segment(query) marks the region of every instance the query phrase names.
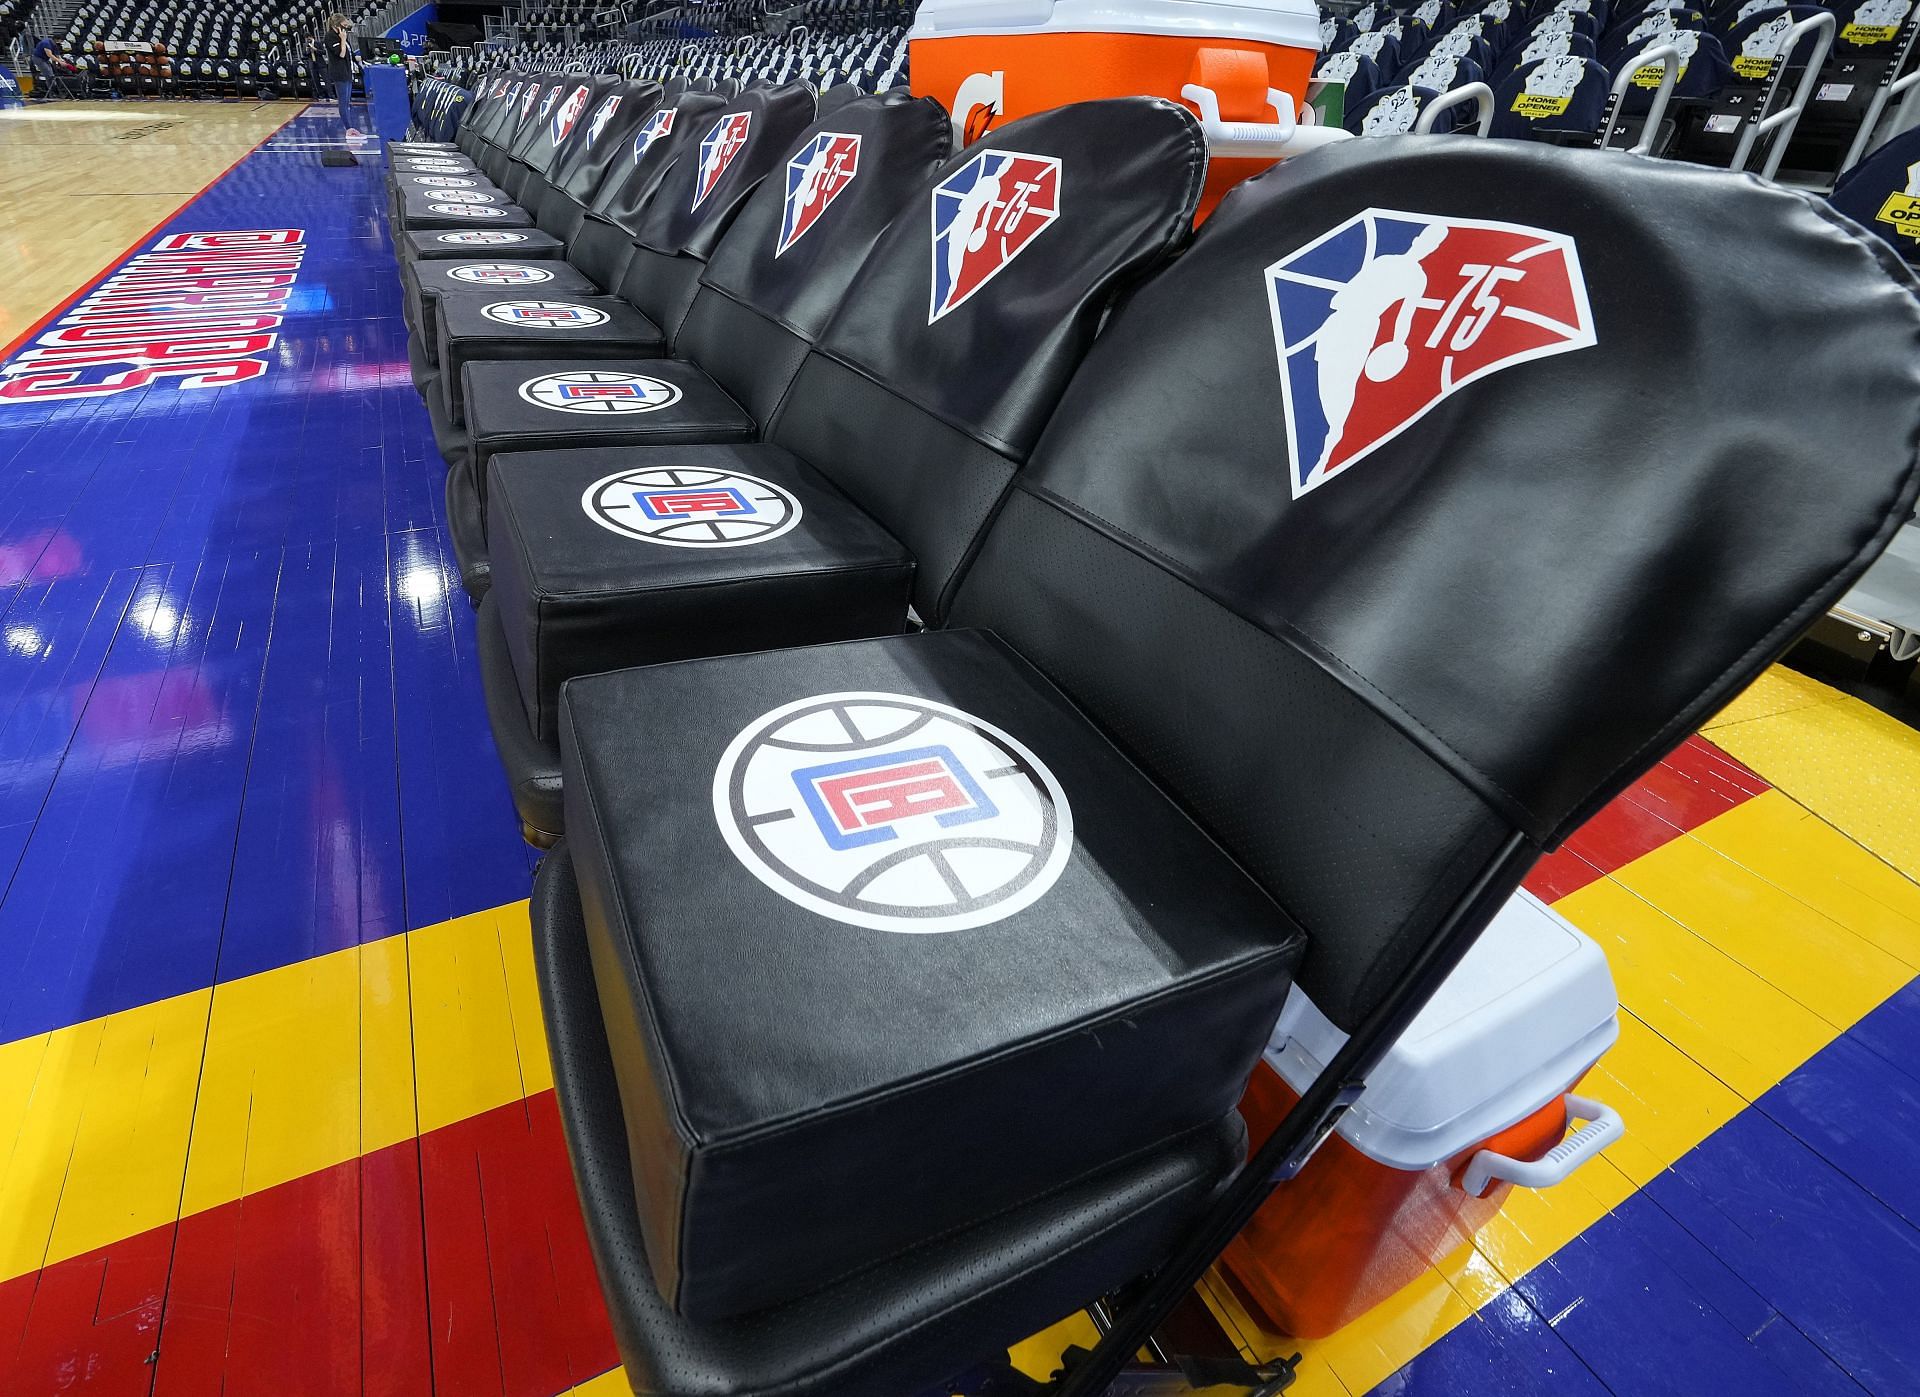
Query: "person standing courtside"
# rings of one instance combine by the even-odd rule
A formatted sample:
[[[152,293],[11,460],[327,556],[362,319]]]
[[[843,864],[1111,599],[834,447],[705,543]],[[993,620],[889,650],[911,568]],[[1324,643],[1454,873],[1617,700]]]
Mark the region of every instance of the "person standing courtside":
[[[349,140],[358,140],[362,134],[353,124],[352,95],[357,61],[351,36],[351,25],[347,15],[335,12],[328,17],[320,42],[327,77],[336,97],[340,119]]]

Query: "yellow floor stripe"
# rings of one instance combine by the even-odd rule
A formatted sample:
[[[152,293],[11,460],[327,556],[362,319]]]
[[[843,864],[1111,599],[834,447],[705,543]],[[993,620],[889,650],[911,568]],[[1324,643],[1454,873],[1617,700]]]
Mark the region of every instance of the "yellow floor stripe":
[[[0,1279],[7,1279],[408,1138],[550,1087],[524,902],[313,959],[0,1047]]]
[[[1478,1237],[1395,1298],[1327,1340],[1305,1343],[1265,1333],[1223,1282],[1213,1279],[1206,1293],[1218,1313],[1258,1357],[1302,1351],[1307,1357],[1295,1392],[1307,1397],[1361,1397],[1673,1163],[1913,977],[1920,964],[1920,889],[1836,829],[1771,791],[1555,904],[1606,949],[1624,1005],[1621,1039],[1586,1084],[1592,1094],[1617,1106],[1629,1125],[1626,1139],[1566,1183],[1549,1191],[1516,1191],[1501,1216]],[[1778,712],[1798,711],[1813,702],[1804,686],[1789,683],[1762,697]],[[1905,744],[1920,753],[1920,736],[1902,727]]]
[[[1711,739],[1803,806],[1856,839],[1909,877],[1920,878],[1920,742],[1908,726],[1813,680],[1776,668],[1720,715],[1709,729]]]
[[[624,1368],[616,1368],[569,1389],[558,1397],[631,1397],[633,1387],[628,1383]]]
[[[1710,726],[1713,738],[1788,792],[1763,794],[1557,904],[1607,950],[1624,1005],[1621,1040],[1588,1084],[1628,1118],[1628,1138],[1561,1188],[1518,1194],[1481,1236],[1390,1302],[1334,1337],[1309,1345],[1262,1333],[1223,1283],[1209,1283],[1208,1298],[1258,1355],[1306,1350],[1299,1393],[1360,1397],[1700,1142],[1920,970],[1920,889],[1868,849],[1909,872],[1920,868],[1920,736],[1802,676],[1774,670]],[[523,903],[515,904],[0,1047],[0,1280],[482,1112],[550,1086]],[[1016,1349],[1019,1365],[1039,1377],[1051,1369],[1061,1344],[1091,1339],[1078,1319]],[[625,1391],[618,1369],[572,1389],[592,1397]]]

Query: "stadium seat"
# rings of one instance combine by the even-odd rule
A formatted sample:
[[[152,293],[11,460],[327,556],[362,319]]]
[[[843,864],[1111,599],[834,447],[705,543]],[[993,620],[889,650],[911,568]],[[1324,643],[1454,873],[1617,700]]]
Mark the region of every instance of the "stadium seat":
[[[1123,1293],[1113,1333],[1063,1390],[1097,1394],[1238,1225],[1301,1158],[1538,857],[1739,692],[1857,576],[1913,507],[1920,307],[1886,251],[1803,195],[1669,163],[1509,141],[1351,141],[1249,182],[1203,226],[1190,249],[1118,308],[993,517],[939,632],[648,666],[571,680],[560,697],[567,848],[542,864],[531,915],[559,1109],[628,1380],[640,1391],[880,1397],[919,1392],[1101,1296]],[[1305,936],[1297,981],[1350,1044],[1244,1171],[1229,1116]],[[1338,287],[1377,268],[1419,309],[1383,344],[1380,309],[1330,330]],[[1833,349],[1784,378],[1753,375],[1748,346],[1811,334]],[[1497,266],[1506,275],[1470,319],[1419,299],[1428,278],[1463,286]]]
[[[771,422],[804,358],[882,230],[949,152],[950,125],[938,104],[900,92],[843,106],[784,147],[771,143],[790,133],[769,124],[762,160],[767,171],[734,217],[726,206],[714,210],[710,226],[726,226],[725,234],[714,244],[693,301],[668,343],[677,359],[595,363],[585,375],[570,361],[467,365],[463,390],[472,449],[470,468],[456,467],[448,489],[472,495],[449,516],[486,518],[488,463],[495,454],[589,446],[636,446],[749,439]],[[754,172],[742,167],[742,193]]]
[[[468,459],[462,370],[470,363],[488,360],[653,358],[663,353],[694,299],[707,256],[742,202],[794,137],[812,118],[815,96],[806,83],[750,90],[717,113],[705,130],[691,129],[632,231],[632,246],[613,296],[582,299],[568,312],[526,310],[527,321],[503,338],[488,322],[500,318],[500,298],[493,294],[442,296],[437,313],[439,391],[430,398],[443,451],[457,468]],[[451,523],[468,578],[483,578],[484,543],[476,513],[464,509]]]
[[[1610,88],[1608,73],[1597,61],[1568,54],[1537,60],[1517,69],[1496,89],[1492,136],[1543,141],[1559,144],[1592,145],[1605,118]]]
[[[538,221],[560,242],[571,247],[589,215],[591,204],[605,184],[627,178],[630,162],[625,159],[628,142],[658,108],[661,93],[658,84],[618,82],[604,94],[579,131],[543,201]],[[546,259],[520,260],[475,249],[475,259],[491,264],[491,272],[451,264],[451,258],[401,264],[402,279],[406,297],[404,314],[413,336],[424,346],[437,345],[436,303],[442,294],[484,287],[540,285],[546,293],[583,294],[611,290],[624,263],[605,269],[597,280],[589,269]]]
[[[1864,227],[1879,235],[1907,262],[1920,266],[1920,128],[1914,128],[1889,140],[1865,160],[1841,175],[1831,196],[1834,206]]]
[[[566,678],[629,664],[902,630],[910,606],[929,624],[945,616],[955,578],[1117,291],[1185,242],[1205,161],[1197,124],[1184,109],[1152,98],[1060,108],[1008,124],[948,162],[906,202],[799,367],[764,441],[730,446],[626,447],[495,455],[487,498],[492,585],[480,615],[488,705],[529,834],[548,839],[558,831],[556,697]],[[1072,169],[1124,169],[1127,177],[1088,187],[1070,211],[1057,198]],[[966,229],[995,207],[1022,211],[996,241],[974,247]],[[1002,204],[968,203],[968,194],[997,186]]]
[[[1409,84],[1400,84],[1377,90],[1346,112],[1344,128],[1358,136],[1367,137],[1411,134],[1423,110],[1444,95],[1439,90]]]

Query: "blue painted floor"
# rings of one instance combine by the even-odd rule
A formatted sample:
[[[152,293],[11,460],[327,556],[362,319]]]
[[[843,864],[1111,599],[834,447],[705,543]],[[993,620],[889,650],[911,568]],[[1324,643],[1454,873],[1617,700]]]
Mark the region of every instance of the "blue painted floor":
[[[36,1044],[79,1042],[88,1020],[126,1024],[159,1001],[424,930],[463,947],[450,923],[524,899],[532,870],[485,727],[471,629],[441,515],[443,466],[409,374],[378,156],[349,169],[322,168],[314,148],[337,124],[318,114],[297,119],[161,230],[301,228],[306,253],[262,377],[216,390],[184,390],[168,382],[82,401],[0,403],[0,1155],[48,1110],[82,1122],[46,1149],[82,1148],[91,1102],[34,1105]],[[1920,993],[1912,983],[1375,1389],[1409,1397],[1920,1392]],[[340,1345],[358,1378],[302,1362],[280,1370],[227,1338],[206,1346],[210,1393],[545,1396],[612,1360],[589,1276],[552,1259],[579,1250],[551,1108],[536,1069],[524,1067],[504,1106],[490,1097],[432,1119],[424,1104],[397,1172],[411,1213],[372,1205],[390,1145],[223,1202],[294,1222],[275,1228],[289,1246],[348,1217],[348,1265]],[[101,1336],[141,1307],[106,1301],[147,1241],[166,1233],[144,1300],[158,1316],[215,1244],[130,1223],[111,1248],[59,1250],[59,1210],[93,1206],[76,1185],[49,1204],[53,1241],[31,1269],[0,1274],[0,1391],[154,1392],[160,1318],[115,1349]],[[490,1301],[531,1328],[489,1319],[482,1363],[419,1283],[419,1367],[374,1364],[361,1326],[390,1290],[375,1243],[392,1217],[420,1230],[428,1274],[475,1273],[502,1298],[537,1272],[549,1310]],[[269,1249],[223,1295],[277,1293],[276,1305],[339,1320]],[[559,1192],[563,1213],[513,1212],[478,1184],[489,1179]],[[434,1196],[434,1178],[458,1178],[473,1196],[467,1213]],[[509,1042],[518,1005],[473,1041]],[[574,1358],[519,1362],[515,1340]],[[300,1187],[341,1188],[321,1209]],[[438,970],[414,962],[416,996]],[[292,1035],[273,1052],[297,1060],[303,1043]]]
[[[304,116],[193,203],[163,231],[301,226],[309,250],[265,377],[219,390],[185,391],[166,383],[89,401],[0,404],[0,877],[0,1043],[526,896],[530,866],[488,739],[472,668],[472,616],[458,589],[440,516],[443,469],[407,371],[397,283],[381,210],[381,162],[324,169],[306,143],[332,134],[325,118]]]

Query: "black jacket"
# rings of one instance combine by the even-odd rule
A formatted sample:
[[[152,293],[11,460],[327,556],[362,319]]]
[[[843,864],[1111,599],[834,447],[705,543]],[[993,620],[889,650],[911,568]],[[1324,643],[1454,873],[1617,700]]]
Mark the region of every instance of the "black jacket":
[[[324,64],[329,83],[342,83],[351,82],[354,76],[356,60],[353,40],[349,34],[348,41],[349,54],[340,54],[340,36],[337,32],[327,31],[322,33],[317,42],[321,59]]]

